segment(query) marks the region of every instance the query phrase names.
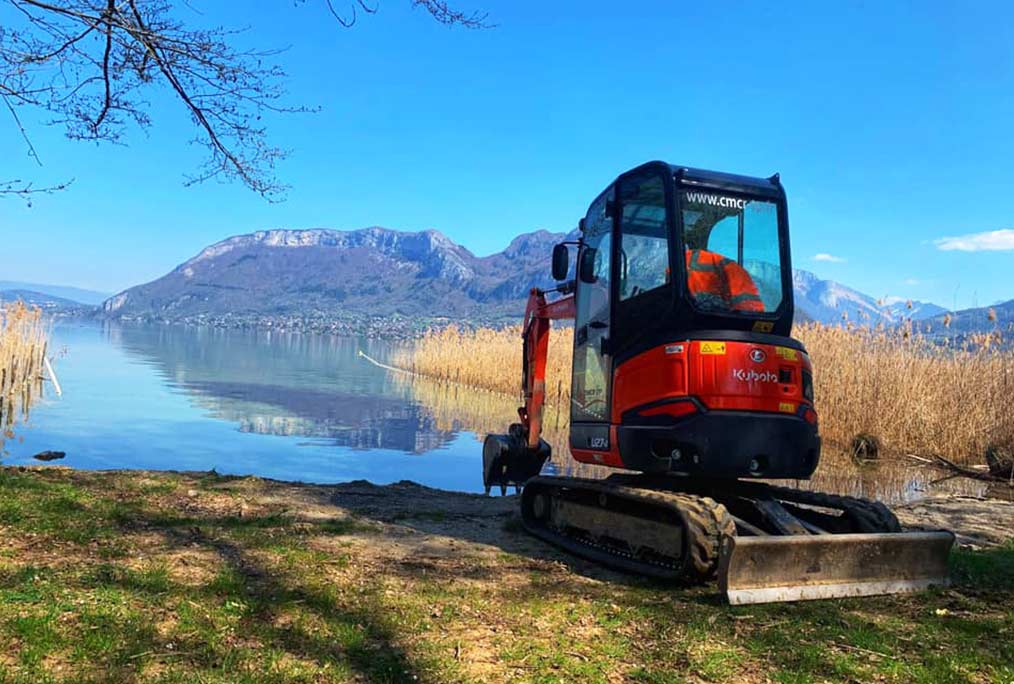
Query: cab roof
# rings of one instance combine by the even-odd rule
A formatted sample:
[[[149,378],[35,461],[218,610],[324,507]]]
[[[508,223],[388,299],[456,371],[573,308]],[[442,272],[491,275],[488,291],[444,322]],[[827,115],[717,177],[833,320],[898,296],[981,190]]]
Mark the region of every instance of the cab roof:
[[[722,190],[737,191],[764,196],[777,197],[783,196],[784,192],[777,173],[767,178],[748,176],[695,168],[656,160],[638,166],[620,175],[614,183],[625,176],[649,169],[668,171],[680,182],[686,185],[697,185]]]

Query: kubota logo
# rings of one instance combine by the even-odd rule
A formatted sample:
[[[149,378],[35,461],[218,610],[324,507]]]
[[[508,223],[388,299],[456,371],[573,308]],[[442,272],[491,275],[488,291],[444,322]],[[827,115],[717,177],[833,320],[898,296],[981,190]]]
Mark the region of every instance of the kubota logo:
[[[733,378],[742,382],[760,382],[777,383],[779,377],[775,373],[770,371],[760,372],[753,370],[733,369],[732,374]]]
[[[757,363],[763,363],[766,359],[766,355],[763,350],[758,348],[751,349],[750,356],[751,360]]]

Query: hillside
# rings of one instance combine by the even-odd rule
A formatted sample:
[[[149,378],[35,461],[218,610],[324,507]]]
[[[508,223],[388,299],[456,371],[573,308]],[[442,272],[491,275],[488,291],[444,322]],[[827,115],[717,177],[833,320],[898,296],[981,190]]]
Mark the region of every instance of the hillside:
[[[480,258],[435,230],[411,233],[374,227],[349,232],[319,229],[291,231],[273,230],[233,237],[210,246],[163,277],[115,295],[103,304],[104,315],[118,318],[179,320],[196,317],[293,316],[306,317],[356,314],[374,316],[485,318],[518,314],[518,303],[532,285],[550,286],[549,263],[551,247],[564,236],[541,231],[519,236],[503,252]]]
[[[1014,299],[991,306],[967,309],[948,314],[938,315],[921,322],[920,329],[932,336],[961,340],[972,334],[994,331],[1005,332],[1010,339],[1009,333],[1014,329]]]
[[[49,296],[57,300],[66,300],[74,303],[95,306],[99,305],[111,295],[106,293],[69,286],[24,282],[18,281],[0,280],[0,291],[24,291]]]
[[[94,310],[94,306],[64,298],[36,291],[24,289],[6,289],[0,288],[0,302],[15,302],[20,301],[26,304],[38,307],[51,314],[62,315],[72,315],[83,316],[89,314]]]

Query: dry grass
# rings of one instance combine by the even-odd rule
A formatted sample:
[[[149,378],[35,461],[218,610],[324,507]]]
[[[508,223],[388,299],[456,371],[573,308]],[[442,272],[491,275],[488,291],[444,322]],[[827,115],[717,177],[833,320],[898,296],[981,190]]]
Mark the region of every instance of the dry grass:
[[[17,418],[27,418],[27,414],[33,400],[38,396],[48,338],[48,330],[40,309],[19,303],[0,306],[0,425],[3,431],[0,440],[12,437],[12,425]]]
[[[1004,347],[1000,331],[973,338],[959,348],[935,346],[906,326],[899,329],[841,327],[812,324],[797,327],[795,334],[806,346],[814,363],[817,400],[822,435],[828,445],[847,448],[858,433],[874,434],[887,453],[940,454],[959,460],[980,462],[987,444],[1014,441],[1014,413],[1007,403],[1014,390],[1014,351]],[[518,396],[521,364],[521,329],[515,328],[466,331],[452,328],[431,332],[395,358],[396,365],[436,379]],[[548,402],[569,405],[569,373],[573,330],[566,328],[552,331],[547,377]]]

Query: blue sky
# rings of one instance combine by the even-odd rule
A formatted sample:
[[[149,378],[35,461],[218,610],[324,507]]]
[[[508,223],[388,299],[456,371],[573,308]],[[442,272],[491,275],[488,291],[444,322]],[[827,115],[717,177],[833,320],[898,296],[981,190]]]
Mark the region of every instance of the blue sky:
[[[517,234],[540,228],[569,231],[595,195],[618,173],[649,158],[760,176],[780,171],[789,194],[795,265],[877,296],[913,297],[959,308],[1014,298],[1014,209],[1014,3],[735,3],[516,2],[461,0],[459,7],[488,10],[496,29],[473,31],[441,27],[404,0],[380,0],[379,11],[345,30],[313,2],[246,3],[247,45],[291,48],[279,59],[290,75],[288,103],[320,107],[319,113],[268,117],[273,142],[293,151],[278,172],[291,187],[285,202],[272,205],[240,186],[211,183],[184,188],[183,177],[203,159],[179,105],[162,91],[150,95],[155,125],[147,132],[131,130],[123,147],[69,142],[41,116],[22,113],[45,167],[34,167],[6,111],[0,139],[1,178],[28,177],[41,184],[75,178],[69,191],[36,199],[31,209],[15,198],[0,199],[0,227],[6,247],[0,279],[58,283],[114,291],[158,277],[202,247],[233,234],[268,228],[385,226],[409,231],[435,227],[480,255],[500,250]],[[191,0],[194,22],[236,24],[234,3]]]

